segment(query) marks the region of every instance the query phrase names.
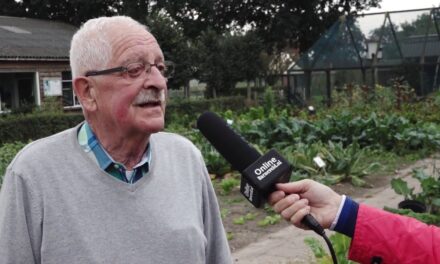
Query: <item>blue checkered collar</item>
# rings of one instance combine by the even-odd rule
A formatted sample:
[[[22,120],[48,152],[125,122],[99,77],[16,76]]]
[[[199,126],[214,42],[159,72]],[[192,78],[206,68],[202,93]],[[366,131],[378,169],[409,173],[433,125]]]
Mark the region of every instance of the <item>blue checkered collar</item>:
[[[82,148],[88,153],[92,151],[97,162],[100,168],[105,171],[110,166],[117,164],[121,166],[126,167],[124,165],[117,162],[109,155],[101,145],[95,135],[86,121],[83,125],[78,133],[78,140]],[[146,166],[150,163],[151,157],[151,148],[149,143],[140,162],[133,167],[133,169],[140,167]]]

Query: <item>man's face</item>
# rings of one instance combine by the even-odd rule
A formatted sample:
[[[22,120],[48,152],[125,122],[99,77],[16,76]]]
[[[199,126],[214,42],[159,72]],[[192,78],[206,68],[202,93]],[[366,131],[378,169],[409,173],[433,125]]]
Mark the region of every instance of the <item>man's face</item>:
[[[166,78],[162,76],[157,67],[152,66],[150,73],[143,72],[139,76],[134,78],[126,73],[116,73],[94,77],[96,86],[96,98],[98,122],[105,122],[106,126],[119,131],[115,132],[125,136],[155,133],[163,129],[164,125],[165,105],[165,99],[167,92]],[[145,30],[137,29],[115,28],[112,39],[113,49],[113,55],[108,68],[112,68],[122,66],[126,66],[132,63],[137,63],[152,64],[164,62],[163,54],[157,42],[153,36]]]

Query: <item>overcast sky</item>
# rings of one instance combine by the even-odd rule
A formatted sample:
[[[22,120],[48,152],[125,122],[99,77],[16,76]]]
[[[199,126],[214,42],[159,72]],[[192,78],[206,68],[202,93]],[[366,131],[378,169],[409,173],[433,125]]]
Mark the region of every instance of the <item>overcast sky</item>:
[[[438,7],[440,4],[440,0],[382,0],[381,4],[381,8],[373,8],[366,12],[365,13],[381,12],[390,11],[406,10],[413,9],[427,8],[434,7]]]
[[[381,8],[373,8],[365,12],[365,14],[382,12],[395,11],[408,10],[428,8],[437,7],[440,5],[440,0],[382,0],[381,4]],[[372,30],[381,27],[383,23],[384,19],[384,15],[369,15],[371,16],[359,17],[358,19],[359,25],[365,36],[369,36]],[[391,14],[391,19],[394,25],[397,26],[403,23],[410,23],[417,19],[420,15],[425,14],[429,14],[429,10],[427,11],[408,12],[402,13],[395,13]]]

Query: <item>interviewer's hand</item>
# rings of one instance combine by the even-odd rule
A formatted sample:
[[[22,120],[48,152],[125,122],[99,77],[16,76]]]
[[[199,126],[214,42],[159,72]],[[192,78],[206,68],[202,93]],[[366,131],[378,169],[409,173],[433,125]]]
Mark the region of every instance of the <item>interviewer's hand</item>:
[[[270,194],[268,200],[276,212],[281,214],[283,218],[291,222],[296,226],[303,229],[307,229],[301,222],[302,218],[307,214],[311,213],[323,228],[329,228],[333,220],[335,219],[342,197],[327,186],[311,180],[306,179],[300,181],[281,184],[277,184],[276,186],[278,190]]]

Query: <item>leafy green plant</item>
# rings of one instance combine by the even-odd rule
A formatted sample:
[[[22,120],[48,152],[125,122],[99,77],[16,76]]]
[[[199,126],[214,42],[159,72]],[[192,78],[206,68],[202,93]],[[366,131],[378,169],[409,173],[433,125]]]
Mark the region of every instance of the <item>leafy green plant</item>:
[[[407,182],[400,178],[395,178],[391,180],[391,185],[394,191],[398,194],[403,195],[405,200],[415,200],[414,197],[415,196],[413,192],[414,190],[414,188],[409,188]]]
[[[245,219],[248,221],[255,220],[255,219],[257,215],[257,213],[248,213],[245,215]]]
[[[21,142],[17,142],[13,143],[7,143],[0,147],[0,187],[2,182],[4,173],[5,173],[7,167],[12,160],[15,156],[26,144]]]
[[[425,157],[440,147],[440,125],[423,121],[428,114],[427,106],[440,110],[435,98],[424,103],[413,104],[411,108],[407,107],[408,103],[402,104],[402,112],[394,112],[394,96],[391,89],[384,87],[377,87],[374,104],[362,103],[362,107],[357,107],[357,101],[365,96],[353,96],[353,105],[319,111],[313,118],[294,107],[287,105],[280,107],[276,105],[271,106],[271,111],[267,111],[267,105],[272,105],[269,99],[266,107],[263,99],[261,106],[251,107],[244,112],[228,110],[219,113],[223,118],[233,120],[232,128],[240,134],[258,150],[263,153],[269,149],[274,148],[281,151],[295,167],[293,178],[314,178],[328,184],[332,184],[342,181],[348,181],[356,185],[365,185],[364,176],[378,169],[378,164],[370,165],[364,161],[373,150],[396,153],[400,155],[407,155],[414,154],[414,157]],[[194,142],[201,150],[210,173],[220,177],[231,171],[231,167],[195,128],[194,114],[190,111],[183,115],[176,115],[177,125],[168,125],[174,131],[184,135]],[[328,163],[324,170],[316,168],[313,159],[317,154]],[[440,120],[440,114],[435,115],[429,114],[429,120]],[[320,148],[326,149],[330,154],[325,157],[324,152]],[[385,106],[381,100],[386,98],[389,104]],[[356,85],[353,91],[355,95],[358,91]],[[414,110],[423,114],[413,114]],[[411,115],[411,119],[405,118]]]
[[[391,180],[391,185],[394,191],[398,194],[403,195],[405,199],[415,200],[421,202],[426,205],[427,209],[427,213],[436,214],[440,212],[440,183],[439,170],[433,163],[433,167],[432,174],[427,174],[424,169],[420,168],[414,169],[412,177],[418,180],[420,184],[421,191],[417,193],[414,192],[414,188],[410,188],[405,180],[399,178]]]
[[[334,184],[343,181],[348,181],[357,186],[365,186],[366,184],[362,178],[380,167],[379,163],[375,162],[368,164],[361,162],[368,150],[367,148],[361,149],[357,141],[345,147],[342,142],[336,143],[329,141],[327,146],[320,142],[308,145],[303,144],[299,144],[293,147],[288,147],[283,150],[287,158],[293,165],[296,170],[293,175],[297,177],[305,172],[309,177],[328,184]],[[322,168],[318,167],[314,160],[315,157],[320,157],[327,165]]]
[[[239,186],[240,184],[240,180],[235,178],[223,178],[220,183],[221,189],[221,193],[222,195],[226,195],[230,193],[234,187]]]
[[[353,264],[356,262],[348,261],[347,257],[351,239],[343,234],[335,233],[329,237],[334,249],[339,264]],[[318,264],[329,264],[333,263],[331,257],[325,250],[323,246],[319,240],[315,238],[305,238],[304,242],[310,247],[315,257]]]
[[[269,114],[274,107],[275,105],[275,96],[271,86],[269,86],[265,89],[264,94],[264,111],[266,115]]]
[[[327,171],[333,173],[331,174],[340,175],[339,178],[342,181],[349,181],[355,186],[365,186],[366,182],[361,178],[379,167],[379,163],[372,163],[366,167],[360,166],[360,159],[362,159],[364,155],[365,149],[361,149],[358,143],[355,142],[344,148],[342,143],[334,143],[329,140],[327,149],[323,148],[322,153],[324,160],[326,160],[328,164]]]
[[[34,112],[40,112],[58,114],[62,114],[63,112],[63,105],[62,100],[58,97],[53,97],[47,96],[49,97],[45,97],[44,100],[43,104],[34,110]]]
[[[237,218],[236,217],[233,221],[234,224],[238,225],[242,225],[249,221],[251,221],[255,219],[257,214],[255,213],[248,213],[244,216],[241,216]]]
[[[281,216],[278,214],[274,215],[269,215],[267,216],[262,220],[258,222],[258,226],[265,227],[265,226],[277,224],[281,220]]]
[[[246,221],[244,216],[240,216],[240,217],[233,219],[233,223],[237,225],[243,225]]]
[[[321,141],[313,144],[308,145],[306,144],[300,143],[294,146],[289,146],[281,150],[284,156],[293,166],[295,170],[294,174],[304,172],[309,175],[313,175],[324,174],[324,171],[321,171],[316,165],[313,160],[313,158],[320,155],[321,151],[324,147]]]
[[[229,209],[225,208],[222,208],[220,212],[221,218],[224,219],[227,215],[231,214],[230,213]]]

